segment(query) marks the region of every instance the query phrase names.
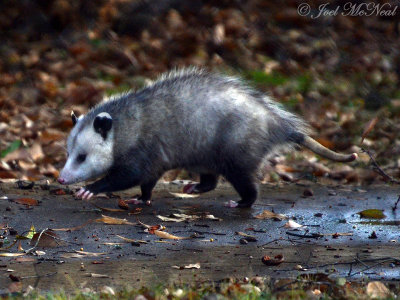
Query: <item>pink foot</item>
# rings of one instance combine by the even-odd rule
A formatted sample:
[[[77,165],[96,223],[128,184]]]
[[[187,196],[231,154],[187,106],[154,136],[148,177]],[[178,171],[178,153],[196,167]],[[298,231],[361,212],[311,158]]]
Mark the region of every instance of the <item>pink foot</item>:
[[[195,188],[196,184],[188,184],[184,186],[183,189],[183,193],[190,194],[192,194]]]
[[[231,208],[235,208],[238,207],[238,203],[236,201],[230,200],[227,202],[225,202],[224,206],[227,207]]]
[[[132,199],[125,200],[124,202],[127,204],[131,204],[136,205],[143,204],[143,201],[136,198],[132,198]]]

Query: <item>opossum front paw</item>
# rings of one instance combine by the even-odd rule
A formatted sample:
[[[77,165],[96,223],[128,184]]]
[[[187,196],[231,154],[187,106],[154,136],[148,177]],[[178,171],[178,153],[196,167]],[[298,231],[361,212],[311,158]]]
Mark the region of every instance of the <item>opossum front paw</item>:
[[[83,187],[74,195],[78,198],[80,198],[84,200],[88,200],[92,198],[94,194],[89,190],[88,190]]]

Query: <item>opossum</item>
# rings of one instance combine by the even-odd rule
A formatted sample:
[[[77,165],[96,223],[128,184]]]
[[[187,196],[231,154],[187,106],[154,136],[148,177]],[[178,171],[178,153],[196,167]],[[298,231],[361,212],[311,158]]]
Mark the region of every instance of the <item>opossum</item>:
[[[64,185],[104,177],[95,182],[87,185],[77,193],[78,198],[89,199],[95,194],[122,190],[140,185],[142,194],[139,199],[149,201],[154,187],[159,178],[168,170],[180,168],[199,173],[201,182],[185,190],[191,193],[202,193],[213,190],[216,186],[220,174],[236,189],[241,198],[237,207],[250,208],[257,198],[258,190],[256,174],[266,156],[282,146],[301,145],[326,158],[341,162],[349,162],[357,159],[357,154],[338,154],[324,147],[309,136],[309,127],[303,120],[282,108],[269,97],[235,77],[227,76],[198,69],[186,69],[167,73],[150,85],[136,92],[129,92],[114,97],[97,105],[86,114],[79,117],[72,113],[74,126],[67,140],[68,159],[57,180]]]

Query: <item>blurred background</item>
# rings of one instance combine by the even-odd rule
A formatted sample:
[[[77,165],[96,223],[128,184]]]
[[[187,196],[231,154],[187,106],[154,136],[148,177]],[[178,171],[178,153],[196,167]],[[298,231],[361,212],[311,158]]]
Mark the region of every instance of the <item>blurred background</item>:
[[[251,0],[247,1],[167,0],[162,1],[106,0],[79,1],[57,0],[1,0],[0,5],[0,181],[17,179],[35,180],[56,178],[66,158],[65,140],[72,126],[70,112],[84,113],[104,97],[132,89],[137,89],[156,79],[160,73],[178,67],[197,66],[241,77],[257,88],[268,93],[288,109],[301,115],[313,126],[315,139],[329,148],[343,152],[369,150],[386,173],[395,178],[400,178],[400,103],[399,8],[394,16],[327,16],[313,18],[299,15],[298,7],[303,1],[273,1]],[[368,155],[361,152],[359,161],[349,164],[340,164],[321,159],[306,150],[274,157],[264,171],[264,182],[309,180],[318,182],[364,184],[378,183],[382,180],[371,168]],[[318,1],[306,1],[314,15],[318,15],[318,6],[328,2]],[[188,175],[185,171],[169,172],[166,179],[184,178]],[[335,9],[349,1],[331,1],[327,8]],[[387,2],[393,9],[397,2]],[[353,0],[354,5],[363,2]],[[363,131],[365,138],[361,145]]]

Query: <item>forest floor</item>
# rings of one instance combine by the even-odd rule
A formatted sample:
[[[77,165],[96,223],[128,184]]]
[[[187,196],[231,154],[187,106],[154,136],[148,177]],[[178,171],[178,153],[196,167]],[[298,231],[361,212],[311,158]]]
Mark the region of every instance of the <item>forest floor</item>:
[[[0,184],[1,197],[0,208],[4,239],[3,249],[0,260],[0,285],[2,293],[7,292],[7,288],[24,290],[30,285],[37,290],[45,291],[62,289],[68,292],[88,288],[95,291],[107,285],[114,288],[150,286],[161,283],[215,282],[228,278],[241,281],[246,278],[273,278],[276,288],[283,282],[305,278],[311,273],[318,277],[320,282],[334,282],[341,279],[345,282],[372,280],[395,283],[399,280],[400,268],[398,220],[398,209],[392,210],[399,196],[398,189],[388,186],[372,186],[365,188],[346,186],[329,186],[302,184],[261,185],[260,197],[251,209],[237,209],[224,206],[228,200],[237,200],[238,196],[230,186],[223,183],[214,191],[195,198],[181,198],[182,181],[168,183],[159,183],[155,189],[152,206],[130,206],[125,210],[122,202],[136,194],[138,190],[115,194],[108,197],[98,197],[90,202],[76,200],[69,189],[56,185],[36,184],[32,186],[4,183]],[[28,235],[34,225],[35,235]],[[9,257],[5,255],[21,255]]]

